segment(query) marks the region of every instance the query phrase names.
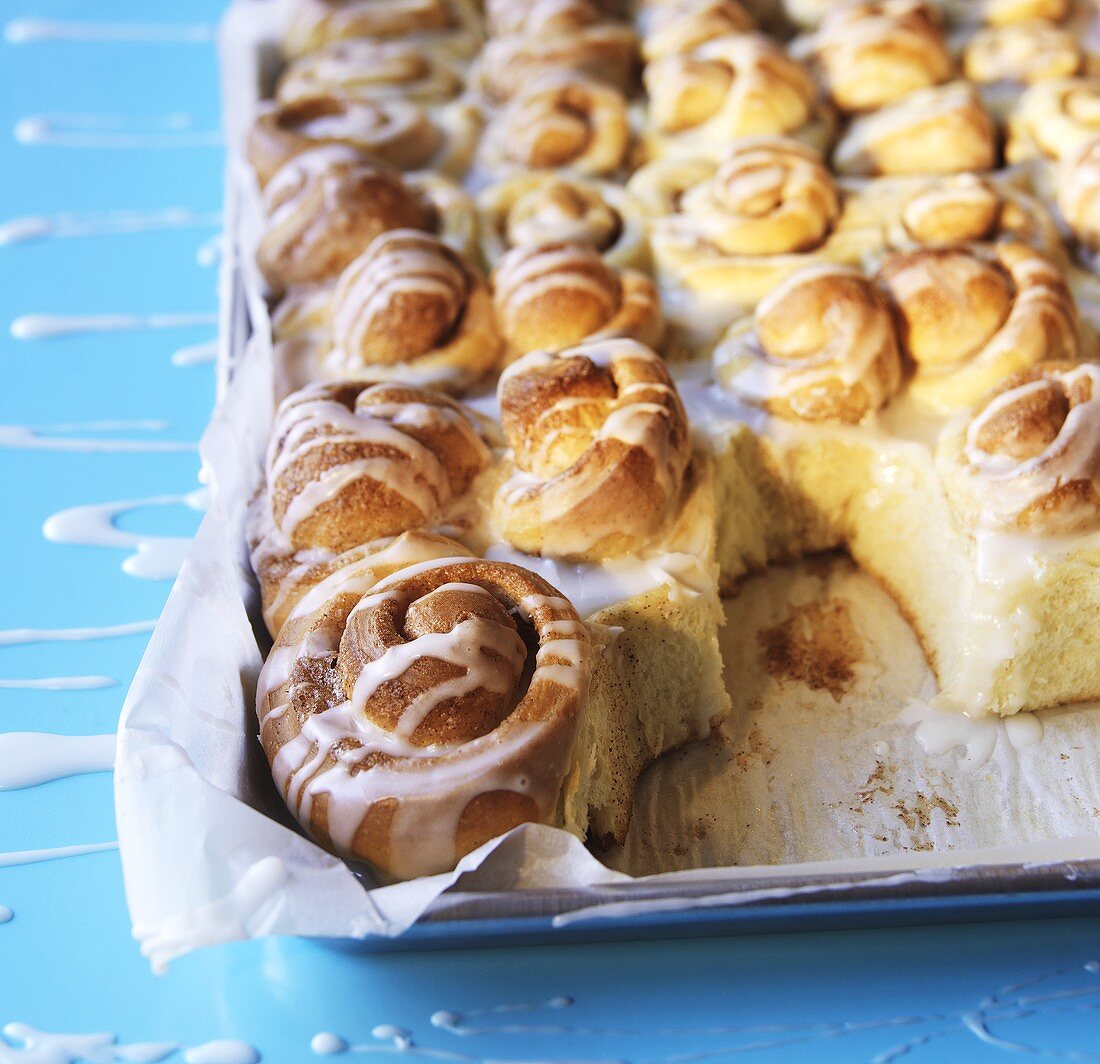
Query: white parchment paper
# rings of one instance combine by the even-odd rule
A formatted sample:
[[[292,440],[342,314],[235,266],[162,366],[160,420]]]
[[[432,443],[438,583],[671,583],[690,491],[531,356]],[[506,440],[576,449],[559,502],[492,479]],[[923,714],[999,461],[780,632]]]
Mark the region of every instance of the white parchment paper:
[[[258,742],[253,700],[263,649],[256,636],[257,594],[244,547],[245,506],[256,485],[272,412],[271,346],[262,294],[251,259],[259,213],[250,180],[235,160],[231,164],[226,295],[244,292],[255,333],[242,353],[227,317],[223,364],[234,369],[201,447],[213,499],[141,664],[122,712],[115,780],[120,847],[135,936],[155,967],[202,945],[272,934],[360,939],[401,934],[433,904],[439,912],[500,891],[571,890],[574,899],[558,926],[674,908],[743,904],[813,892],[853,889],[853,879],[890,889],[917,881],[951,879],[957,866],[1058,863],[1100,857],[1100,716],[1086,708],[1047,713],[1044,740],[1017,750],[999,723],[963,740],[987,748],[972,771],[960,770],[957,751],[931,757],[916,743],[905,706],[935,689],[917,643],[886,594],[844,560],[814,561],[752,579],[729,605],[723,644],[735,712],[714,738],[663,758],[643,778],[627,844],[598,858],[559,829],[527,825],[469,855],[453,873],[378,889],[301,835],[275,792]],[[239,143],[263,78],[264,46],[273,30],[269,3],[234,6],[226,25],[226,125],[231,144]],[[669,896],[667,889],[692,885],[696,897]],[[833,666],[816,673],[799,654]],[[806,885],[808,876],[836,881]]]

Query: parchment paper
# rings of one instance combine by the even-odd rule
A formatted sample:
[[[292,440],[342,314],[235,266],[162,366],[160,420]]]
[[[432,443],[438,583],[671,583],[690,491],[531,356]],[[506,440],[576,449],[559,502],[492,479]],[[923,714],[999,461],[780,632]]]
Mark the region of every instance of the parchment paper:
[[[642,778],[628,843],[599,859],[562,830],[527,825],[467,856],[454,873],[378,888],[302,836],[275,792],[258,741],[253,699],[263,648],[256,634],[257,594],[244,547],[245,505],[255,487],[272,412],[271,347],[264,306],[250,256],[257,220],[254,191],[235,162],[230,165],[232,250],[225,264],[228,291],[239,268],[255,332],[243,355],[232,342],[223,353],[234,369],[201,447],[213,499],[122,709],[115,780],[120,847],[134,932],[155,967],[202,945],[270,934],[357,938],[400,935],[433,903],[444,912],[477,892],[567,888],[589,894],[592,902],[558,918],[560,924],[661,909],[750,902],[823,889],[797,885],[810,873],[839,879],[829,890],[851,889],[843,876],[891,887],[921,879],[948,880],[955,866],[1011,863],[1048,864],[1100,856],[1100,716],[1085,708],[1047,713],[1044,741],[1017,751],[1000,732],[989,760],[971,772],[960,771],[955,752],[931,758],[920,748],[902,714],[935,688],[916,641],[885,593],[843,559],[815,560],[749,581],[728,607],[723,646],[735,712],[714,738],[663,758]],[[270,31],[269,3],[235,5],[227,21],[227,131],[232,145],[245,127],[260,68],[258,48]],[[661,897],[663,887],[695,883],[699,897]]]

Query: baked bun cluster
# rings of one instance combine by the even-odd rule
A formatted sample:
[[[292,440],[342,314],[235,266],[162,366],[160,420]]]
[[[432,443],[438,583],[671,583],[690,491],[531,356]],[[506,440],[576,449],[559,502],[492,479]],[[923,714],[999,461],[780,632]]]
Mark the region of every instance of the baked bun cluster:
[[[244,145],[264,221],[254,255],[270,304],[277,410],[250,516],[249,547],[273,647],[259,682],[259,735],[286,805],[317,842],[391,880],[447,871],[469,852],[523,822],[553,824],[599,845],[626,837],[637,776],[661,753],[705,736],[730,708],[717,637],[723,590],[774,560],[843,547],[891,591],[921,637],[950,709],[1007,714],[1100,696],[1100,640],[1095,627],[1058,619],[1100,609],[1100,353],[1096,341],[1100,200],[1100,10],[1085,0],[297,0],[283,34],[283,65]]]

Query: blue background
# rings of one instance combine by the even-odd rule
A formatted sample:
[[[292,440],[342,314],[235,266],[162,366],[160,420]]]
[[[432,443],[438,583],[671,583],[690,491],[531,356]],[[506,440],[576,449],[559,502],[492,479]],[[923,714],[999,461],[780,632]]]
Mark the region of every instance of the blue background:
[[[1100,958],[1100,920],[1088,919],[669,942],[374,956],[345,955],[307,942],[280,940],[209,949],[176,962],[165,977],[152,976],[130,936],[116,852],[0,869],[0,901],[16,913],[0,930],[0,1025],[16,1020],[52,1031],[112,1031],[124,1042],[155,1040],[191,1045],[216,1038],[246,1039],[271,1063],[311,1060],[310,1038],[325,1029],[380,1052],[400,1052],[391,1039],[371,1036],[376,1024],[400,1025],[413,1033],[410,1054],[457,1053],[467,1059],[672,1061],[745,1057],[756,1060],[985,1060],[1032,1050],[1054,1059],[1100,1059],[1100,979],[1089,962]],[[179,207],[215,212],[220,205],[222,151],[212,148],[89,149],[18,144],[9,131],[20,118],[43,113],[150,115],[187,112],[199,130],[216,128],[220,109],[212,44],[58,43],[0,44],[0,221],[44,212]],[[105,625],[155,618],[169,584],[132,578],[121,571],[122,551],[49,543],[40,532],[46,517],[68,506],[192,490],[198,465],[194,453],[132,455],[0,450],[3,552],[0,556],[0,628]],[[157,438],[197,441],[213,400],[213,366],[173,366],[173,350],[212,337],[212,327],[27,341],[12,339],[4,328],[0,341],[0,424],[44,425],[95,420],[160,419],[169,425]],[[215,272],[196,263],[196,252],[212,228],[0,245],[0,323],[28,313],[186,312],[215,310]],[[100,773],[0,794],[0,852],[114,840],[110,776]],[[124,689],[62,692],[0,690],[0,729],[89,734],[114,730]],[[106,673],[128,683],[146,640],[140,637],[0,648],[0,678]],[[27,0],[3,5],[3,16],[214,24],[222,6],[212,0],[160,3]],[[184,507],[156,507],[126,516],[124,527],[185,535],[197,517]],[[436,1010],[470,1011],[464,1026],[493,1030],[461,1036],[431,1024]],[[538,1003],[565,995],[571,1006],[475,1013],[509,1004]],[[0,1062],[33,1060],[0,1041]]]

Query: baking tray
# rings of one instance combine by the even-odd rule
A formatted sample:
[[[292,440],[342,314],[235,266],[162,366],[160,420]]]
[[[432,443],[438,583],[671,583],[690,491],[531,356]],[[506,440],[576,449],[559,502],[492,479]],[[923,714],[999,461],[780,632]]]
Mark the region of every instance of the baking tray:
[[[453,891],[441,896],[409,930],[397,938],[319,940],[340,949],[372,951],[489,946],[527,942],[648,938],[886,926],[937,922],[1073,915],[1100,911],[1100,860],[1072,860],[1052,864],[1008,863],[963,865],[924,876],[907,872],[816,873],[811,865],[790,866],[790,874],[777,876],[781,868],[761,869],[761,877],[723,877],[719,869],[705,881],[688,885],[629,884],[571,890]],[[220,38],[227,136],[238,144],[255,99],[265,96],[278,66],[275,30],[281,17],[282,0],[236,0],[224,18]],[[226,245],[221,278],[222,309],[218,383],[221,396],[254,330],[269,330],[266,312],[246,274],[251,269],[242,237],[242,212],[255,208],[255,186],[231,150],[226,187]]]

